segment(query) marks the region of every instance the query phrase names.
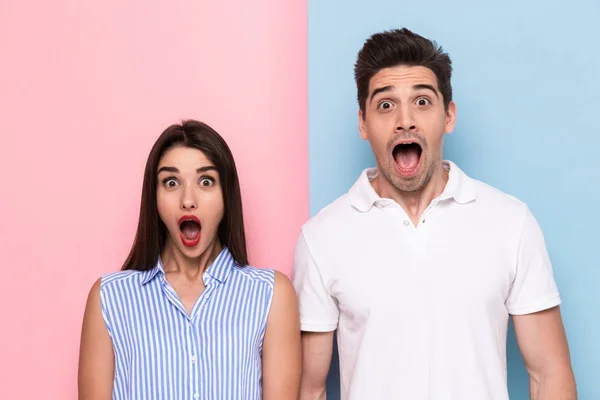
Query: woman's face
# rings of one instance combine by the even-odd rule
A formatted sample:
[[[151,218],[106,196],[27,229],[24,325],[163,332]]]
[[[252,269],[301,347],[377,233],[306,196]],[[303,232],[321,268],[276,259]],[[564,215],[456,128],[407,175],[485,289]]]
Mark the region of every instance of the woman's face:
[[[159,161],[157,172],[157,206],[159,215],[168,232],[168,240],[187,257],[196,258],[203,254],[206,250],[216,239],[219,225],[224,215],[224,204],[219,175],[214,165],[200,150],[193,148],[178,146],[167,151]]]

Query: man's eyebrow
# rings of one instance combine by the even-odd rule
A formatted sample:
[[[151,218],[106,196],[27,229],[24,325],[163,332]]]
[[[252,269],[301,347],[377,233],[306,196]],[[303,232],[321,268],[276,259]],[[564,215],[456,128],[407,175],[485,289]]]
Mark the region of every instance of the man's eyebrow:
[[[438,92],[435,88],[434,86],[427,84],[416,84],[418,85],[414,85],[413,88],[415,90],[429,90],[433,92],[434,92],[435,96],[438,97]]]
[[[432,91],[435,95],[435,96],[439,98],[439,93],[433,85],[427,84],[418,84],[413,86],[413,90],[417,91],[418,90],[428,90]],[[393,90],[395,86],[391,85],[390,85],[378,88],[373,91],[370,97],[370,101],[378,94],[388,92]]]
[[[394,88],[394,86],[390,85],[382,87],[381,87],[374,90],[370,97],[369,103],[374,97],[374,96],[380,93],[388,92],[393,90]]]

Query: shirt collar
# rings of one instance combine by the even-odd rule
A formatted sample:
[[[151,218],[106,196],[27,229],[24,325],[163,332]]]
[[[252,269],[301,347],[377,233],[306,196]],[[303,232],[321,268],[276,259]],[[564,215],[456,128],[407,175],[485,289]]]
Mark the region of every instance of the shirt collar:
[[[144,285],[152,280],[156,275],[160,273],[164,276],[164,271],[161,257],[159,255],[157,262],[153,268],[146,271],[144,273],[142,281],[142,285]]]
[[[441,195],[439,196],[439,200],[453,199],[460,204],[465,204],[475,200],[476,198],[476,188],[473,179],[466,175],[455,163],[445,160],[443,163],[444,168],[449,171],[449,178],[445,188]]]
[[[449,171],[449,179],[443,191],[437,200],[441,200],[452,199],[460,204],[466,204],[476,199],[476,189],[473,180],[469,177],[453,162],[445,160],[442,164],[445,169]],[[351,205],[361,212],[366,212],[370,210],[372,206],[380,202],[389,202],[389,199],[383,199],[374,190],[371,182],[377,175],[376,167],[363,170],[359,178],[351,188],[349,192],[349,200]]]
[[[222,283],[226,281],[235,264],[235,261],[228,248],[225,246],[221,252],[208,268],[206,272],[212,278]],[[164,276],[164,269],[161,257],[159,256],[156,264],[152,269],[145,271],[142,281],[142,286],[149,282],[159,274]]]

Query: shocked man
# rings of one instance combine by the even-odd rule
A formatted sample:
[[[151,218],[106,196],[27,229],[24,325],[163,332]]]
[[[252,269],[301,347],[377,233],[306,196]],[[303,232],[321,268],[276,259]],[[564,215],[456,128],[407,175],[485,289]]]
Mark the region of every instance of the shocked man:
[[[435,43],[406,29],[377,33],[368,39],[358,55],[355,71],[359,107],[358,120],[361,137],[369,142],[376,159],[376,168],[365,169],[348,192],[324,208],[302,227],[294,257],[293,280],[299,299],[304,361],[301,399],[325,399],[325,383],[331,361],[334,333],[337,329],[340,358],[341,394],[342,400],[410,399],[507,400],[506,344],[509,316],[513,317],[517,340],[530,376],[531,399],[576,399],[575,382],[559,307],[561,301],[540,227],[525,203],[466,175],[454,162],[442,159],[444,135],[453,131],[456,120],[456,106],[452,99],[451,60]]]

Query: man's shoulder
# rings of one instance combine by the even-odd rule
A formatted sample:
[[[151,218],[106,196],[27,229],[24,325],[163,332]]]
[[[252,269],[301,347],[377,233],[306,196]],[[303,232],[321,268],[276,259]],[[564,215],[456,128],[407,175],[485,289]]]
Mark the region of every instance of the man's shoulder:
[[[528,209],[528,207],[526,203],[514,195],[504,191],[488,183],[471,178],[471,180],[476,190],[477,195],[475,204],[483,210],[490,213],[500,216],[503,218],[510,216],[517,218],[523,218]]]
[[[356,210],[351,204],[348,193],[345,193],[324,206],[312,217],[303,224],[302,229],[304,233],[309,232],[314,234],[326,230],[326,231],[340,229],[345,229],[343,224],[341,222],[346,221]]]

